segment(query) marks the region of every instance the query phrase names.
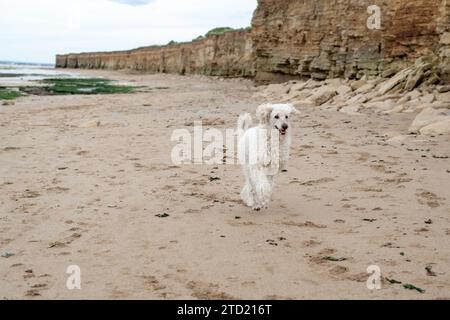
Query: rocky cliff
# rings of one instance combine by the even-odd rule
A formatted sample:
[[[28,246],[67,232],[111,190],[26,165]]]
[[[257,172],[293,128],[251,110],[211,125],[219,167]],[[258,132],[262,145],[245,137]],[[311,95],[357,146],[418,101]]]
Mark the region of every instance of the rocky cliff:
[[[255,59],[253,54],[251,34],[249,30],[238,30],[218,35],[211,35],[205,38],[186,43],[177,43],[165,46],[153,46],[127,51],[86,53],[77,54],[57,55],[56,60],[56,67],[63,68],[113,69],[127,69],[148,72],[179,73],[214,75],[237,77],[253,77],[255,73]]]
[[[192,73],[226,76],[255,76],[259,82],[280,82],[294,78],[306,77],[320,80],[339,77],[343,78],[358,79],[365,75],[369,78],[381,75],[390,77],[420,57],[428,56],[438,71],[432,74],[442,81],[449,81],[450,74],[450,0],[259,0],[252,22],[252,30],[233,31],[184,44],[177,44],[159,47],[150,47],[122,52],[58,55],[56,63],[57,67],[86,68],[129,69],[151,72]],[[380,28],[369,28],[367,22],[373,13],[367,11],[370,5],[378,5],[381,22]]]
[[[260,0],[253,19],[253,38],[256,55],[257,79],[262,80],[279,80],[294,76],[309,77],[320,80],[337,77],[358,78],[364,76],[376,76],[385,72],[388,77],[420,56],[433,55],[438,57],[447,77],[449,69],[450,47],[450,0],[444,0],[280,0]],[[380,8],[381,28],[370,29],[367,25],[367,21],[373,15],[367,11],[370,5],[376,5]]]

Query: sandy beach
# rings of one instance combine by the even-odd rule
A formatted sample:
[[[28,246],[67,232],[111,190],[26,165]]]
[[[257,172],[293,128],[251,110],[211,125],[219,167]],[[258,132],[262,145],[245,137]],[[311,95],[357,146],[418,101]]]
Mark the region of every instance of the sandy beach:
[[[171,161],[171,134],[176,129],[193,130],[193,122],[202,120],[205,126],[223,130],[234,127],[238,116],[244,112],[252,113],[263,100],[252,81],[240,79],[218,79],[199,76],[147,75],[108,71],[77,71],[92,78],[99,76],[142,87],[138,92],[130,94],[57,96],[30,96],[17,99],[14,105],[0,105],[0,254],[11,253],[0,258],[0,299],[336,299],[450,299],[450,147],[448,135],[408,135],[408,129],[416,115],[411,113],[381,114],[370,111],[355,115],[312,107],[298,107],[302,113],[293,120],[293,145],[289,171],[279,176],[270,210],[255,212],[241,204],[239,194],[244,182],[238,165],[174,165]],[[81,290],[68,290],[66,268],[75,264],[81,268]],[[383,274],[381,290],[369,290],[367,267],[377,265]],[[407,284],[423,289],[424,293],[403,288]]]

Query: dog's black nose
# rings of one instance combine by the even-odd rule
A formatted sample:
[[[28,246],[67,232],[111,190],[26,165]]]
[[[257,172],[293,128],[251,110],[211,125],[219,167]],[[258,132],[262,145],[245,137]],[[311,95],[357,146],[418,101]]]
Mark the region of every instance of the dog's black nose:
[[[290,127],[286,124],[283,124],[282,127],[283,130],[286,130]]]

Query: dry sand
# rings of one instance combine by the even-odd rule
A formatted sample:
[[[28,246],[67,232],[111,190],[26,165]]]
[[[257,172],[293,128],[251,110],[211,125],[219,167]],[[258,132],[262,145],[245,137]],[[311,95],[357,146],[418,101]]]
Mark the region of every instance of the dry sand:
[[[252,97],[257,90],[248,80],[225,80],[167,75],[134,75],[116,72],[82,71],[87,75],[99,75],[155,89],[128,95],[26,97],[18,99],[15,105],[0,107],[0,253],[11,252],[13,256],[0,258],[0,299],[79,299],[108,298],[176,299],[180,298],[295,299],[450,299],[450,159],[449,136],[428,137],[409,135],[398,137],[388,142],[389,137],[404,134],[414,118],[413,114],[380,115],[368,113],[359,116],[301,107],[302,115],[295,120],[290,171],[279,176],[271,209],[255,213],[242,205],[239,195],[243,180],[238,166],[172,165],[170,134],[177,128],[193,129],[189,124],[202,118],[218,129],[233,128],[238,115],[244,111],[253,112],[261,100]],[[402,285],[383,281],[381,290],[369,291],[366,286],[368,265],[379,265],[384,277],[423,288],[425,293],[404,289]],[[79,265],[82,273],[82,290],[66,289],[68,265]],[[328,261],[324,257],[346,258],[342,261]],[[154,215],[168,213],[165,219]],[[100,120],[100,127],[90,126]],[[210,182],[210,177],[221,178]]]

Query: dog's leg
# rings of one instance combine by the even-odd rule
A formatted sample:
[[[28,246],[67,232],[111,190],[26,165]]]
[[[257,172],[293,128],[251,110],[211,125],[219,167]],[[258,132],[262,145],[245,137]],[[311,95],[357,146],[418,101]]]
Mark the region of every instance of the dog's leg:
[[[261,173],[256,166],[252,165],[254,166],[249,166],[248,175],[248,191],[249,191],[248,195],[251,200],[248,204],[254,210],[258,211],[262,209],[263,208],[261,194]]]
[[[272,197],[274,181],[273,176],[264,176],[262,185],[262,204],[263,208],[267,209],[269,206]]]
[[[245,178],[245,184],[241,192],[241,198],[245,204],[249,207],[253,207],[255,202],[254,197],[254,193],[251,178],[251,168],[246,165],[243,167],[243,171]]]
[[[248,179],[247,180],[244,187],[241,192],[241,197],[244,203],[249,207],[253,207],[254,205],[254,199],[251,185]]]
[[[285,141],[282,141],[280,148],[280,171],[283,172],[287,172],[287,166],[290,156],[290,148],[291,140],[289,135],[288,137],[286,137]]]
[[[271,175],[269,176],[267,176],[268,182],[269,180],[270,187],[270,191],[268,197],[269,195],[269,201],[272,201],[274,187],[275,181],[275,177]]]
[[[255,181],[254,185],[255,197],[255,203],[253,207],[254,210],[259,210],[264,209],[269,207],[270,200],[272,193],[272,184],[262,170],[256,170],[254,180]]]

